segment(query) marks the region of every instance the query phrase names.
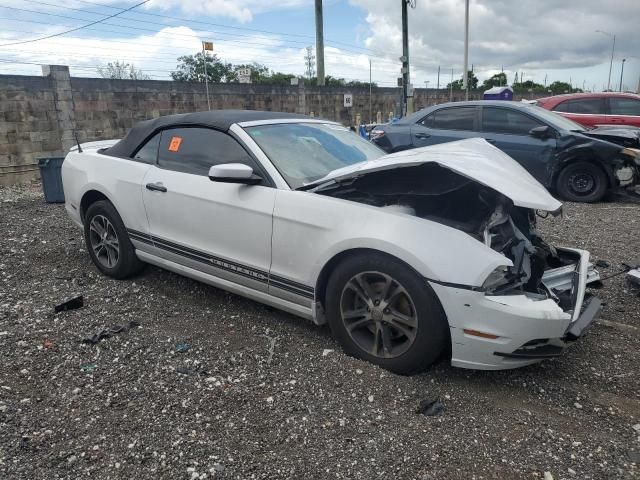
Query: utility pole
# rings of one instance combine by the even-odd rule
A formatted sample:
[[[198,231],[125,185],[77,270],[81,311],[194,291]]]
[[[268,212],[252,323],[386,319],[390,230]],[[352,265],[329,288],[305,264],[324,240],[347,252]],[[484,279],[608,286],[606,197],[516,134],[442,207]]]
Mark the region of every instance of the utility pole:
[[[615,49],[616,37],[616,35],[611,33],[599,30],[596,30],[597,33],[601,33],[612,38],[613,42],[612,43],[612,47],[609,73],[607,86],[607,90],[610,90],[611,85],[611,81],[612,67]]]
[[[439,92],[440,78],[440,66],[438,66],[437,77],[437,89]]]
[[[312,52],[313,48],[310,46],[306,47],[307,53],[305,57],[306,66],[308,79],[310,80],[312,77],[314,73],[314,61],[315,57]]]
[[[316,33],[316,48],[317,80],[317,86],[324,86],[325,84],[324,52],[323,25],[323,9],[322,0],[315,0],[315,11]]]
[[[370,73],[369,84],[369,123],[371,124],[373,123],[372,116],[372,63],[370,57],[369,60]]]
[[[407,5],[411,2],[412,7],[415,7],[415,0],[401,0],[402,14],[402,31],[403,53],[401,58],[402,62],[403,92],[403,99],[406,105],[405,114],[413,113],[414,109],[413,100],[413,93],[410,87],[410,74],[408,27],[408,16]]]
[[[621,67],[620,82],[619,91],[622,92],[623,90],[623,81],[624,65],[626,61],[625,57],[624,59],[623,57]]]
[[[463,88],[465,91],[465,100],[469,100],[468,75],[468,53],[469,31],[469,0],[465,0],[465,25],[464,48],[464,61],[463,84]]]
[[[452,102],[453,100],[453,87],[454,71],[452,67],[451,71],[451,75],[450,90],[450,97],[449,101]]]

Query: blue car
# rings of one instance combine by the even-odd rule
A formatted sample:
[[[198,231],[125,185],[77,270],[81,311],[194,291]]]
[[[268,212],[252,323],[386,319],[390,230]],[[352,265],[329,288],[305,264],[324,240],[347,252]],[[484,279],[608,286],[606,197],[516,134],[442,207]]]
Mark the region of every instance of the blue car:
[[[634,193],[638,190],[637,184],[640,177],[640,149],[629,147],[603,139],[603,131],[590,130],[559,115],[531,104],[506,101],[472,101],[442,104],[424,109],[402,119],[396,123],[377,126],[371,131],[370,139],[388,153],[474,137],[482,137],[515,159],[548,189],[567,200],[581,202],[595,202],[603,198],[608,191],[615,189],[624,189]]]

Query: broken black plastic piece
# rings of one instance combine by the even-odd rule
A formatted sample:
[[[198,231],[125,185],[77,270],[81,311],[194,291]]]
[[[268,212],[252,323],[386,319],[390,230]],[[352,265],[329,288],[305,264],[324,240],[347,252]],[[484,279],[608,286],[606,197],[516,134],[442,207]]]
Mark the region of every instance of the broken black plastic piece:
[[[82,343],[92,344],[96,344],[103,340],[103,339],[107,339],[116,334],[121,333],[140,326],[140,323],[136,321],[131,321],[126,325],[116,325],[108,329],[104,329],[92,335],[85,337],[82,341]]]
[[[55,306],[54,309],[55,313],[81,308],[84,304],[82,295],[80,295],[67,300],[60,304]]]
[[[427,416],[436,416],[442,414],[446,410],[446,406],[440,402],[439,398],[434,399],[426,399],[421,401],[415,413],[421,414]]]

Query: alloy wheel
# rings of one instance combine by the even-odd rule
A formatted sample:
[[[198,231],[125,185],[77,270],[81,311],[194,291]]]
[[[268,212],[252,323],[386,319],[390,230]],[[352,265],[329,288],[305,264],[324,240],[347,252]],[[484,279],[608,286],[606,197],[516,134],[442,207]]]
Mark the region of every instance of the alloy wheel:
[[[390,276],[381,272],[370,271],[359,273],[351,278],[344,287],[341,294],[340,306],[342,321],[350,337],[361,349],[378,358],[392,358],[400,356],[408,350],[414,342],[417,334],[418,320],[415,306],[407,290],[396,280]]]
[[[118,262],[120,254],[120,249],[118,237],[114,227],[107,217],[100,215],[96,215],[90,220],[89,231],[89,235],[90,245],[98,261],[105,267],[111,269],[115,267]]]

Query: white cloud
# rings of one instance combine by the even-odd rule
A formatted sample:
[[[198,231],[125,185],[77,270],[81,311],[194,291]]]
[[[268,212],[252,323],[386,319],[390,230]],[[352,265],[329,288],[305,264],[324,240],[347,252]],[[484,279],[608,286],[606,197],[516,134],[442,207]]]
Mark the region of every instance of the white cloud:
[[[535,71],[544,76],[544,70],[562,70],[581,69],[606,63],[607,67],[612,40],[594,30],[603,30],[617,34],[616,61],[639,55],[640,33],[637,22],[640,17],[640,0],[618,0],[614,1],[590,0],[571,2],[555,0],[471,0],[470,13],[470,61],[483,77],[504,67],[509,73],[520,70]],[[464,0],[418,0],[416,8],[409,11],[410,50],[413,71],[431,78],[439,65],[444,69],[454,68],[457,77],[462,70],[464,31]],[[353,5],[360,6],[368,12],[366,19],[370,32],[365,41],[368,47],[390,59],[396,59],[402,50],[400,8],[396,0],[349,0]]]

